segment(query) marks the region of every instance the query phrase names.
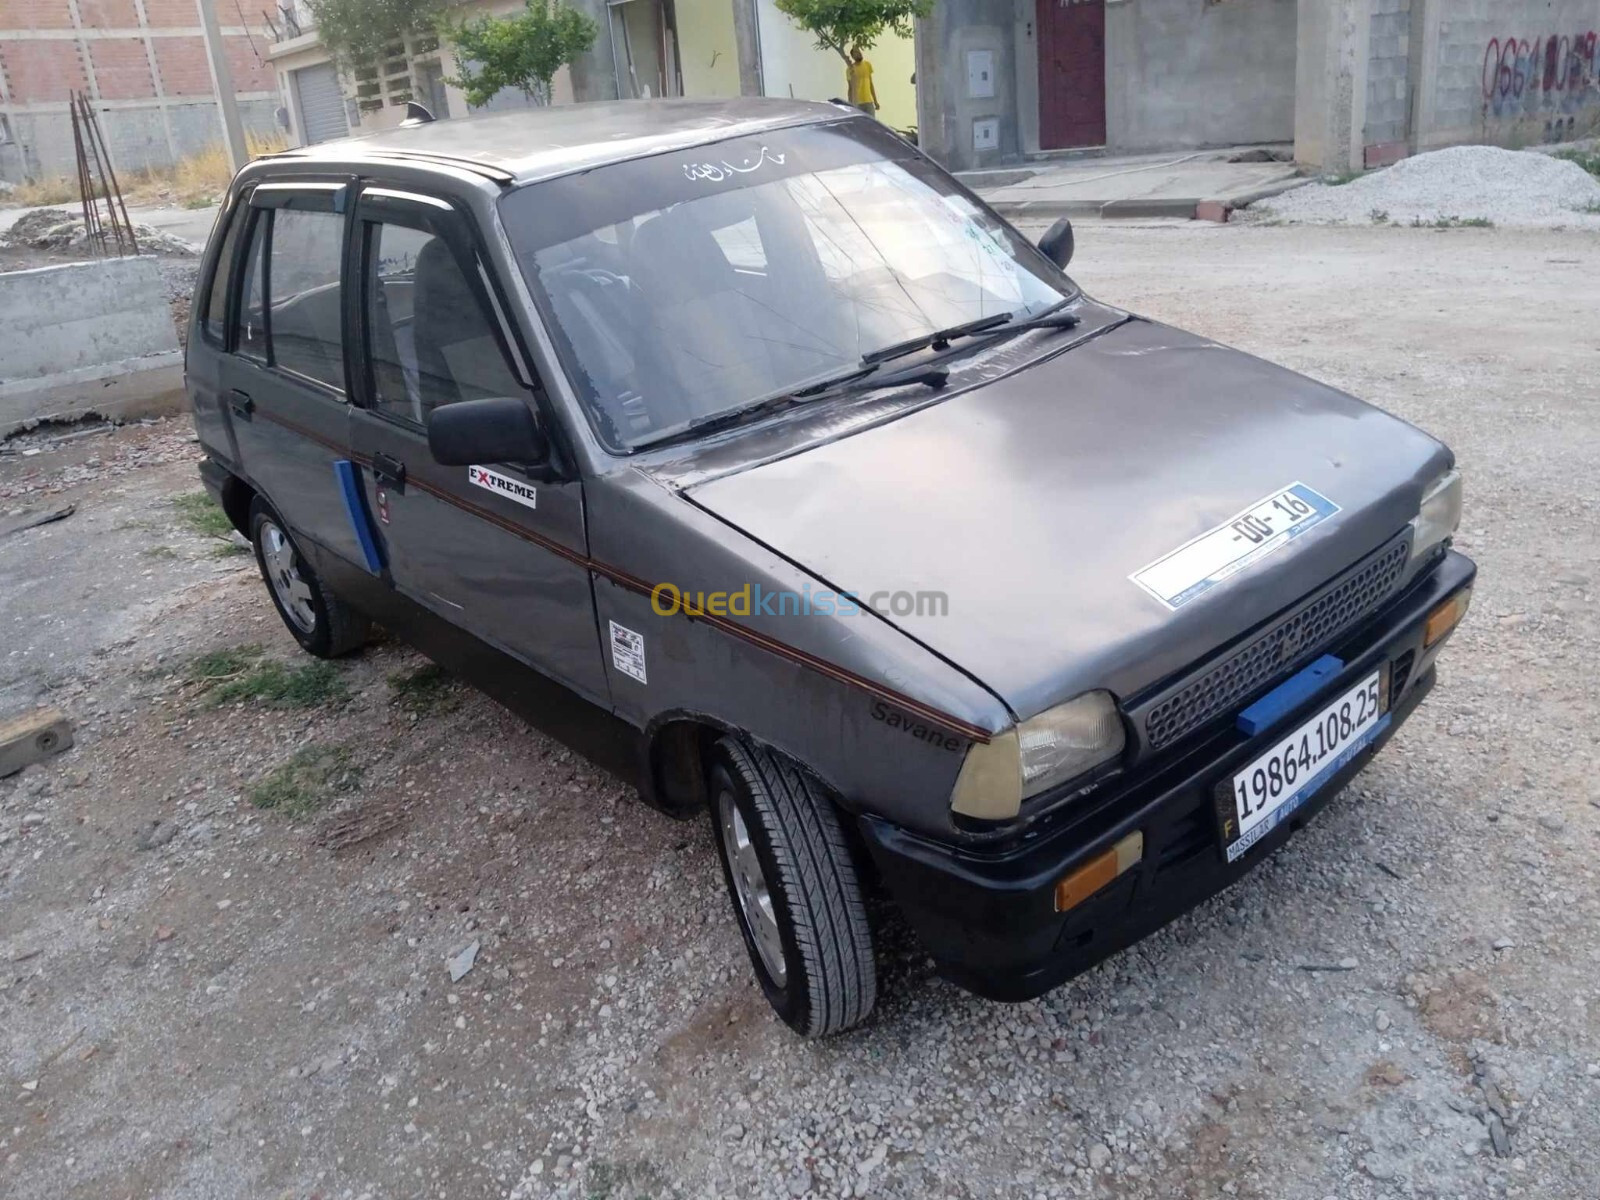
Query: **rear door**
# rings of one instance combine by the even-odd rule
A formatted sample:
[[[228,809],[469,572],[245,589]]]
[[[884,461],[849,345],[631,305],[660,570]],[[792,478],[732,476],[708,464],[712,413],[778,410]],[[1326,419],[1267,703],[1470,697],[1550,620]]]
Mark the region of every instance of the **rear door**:
[[[226,389],[222,384],[229,333],[228,307],[235,293],[235,271],[245,230],[249,223],[250,213],[247,194],[219,217],[219,227],[214,233],[211,254],[205,265],[205,287],[196,293],[197,319],[192,325],[185,364],[187,390],[193,407],[196,432],[208,453],[224,460],[229,466],[238,467],[239,454],[227,415]]]
[[[479,249],[472,219],[439,196],[369,184],[355,203],[353,282],[360,343],[359,407],[352,411],[352,440],[356,458],[370,467],[362,473],[394,586],[411,599],[595,702],[610,704],[593,606],[581,482],[503,462],[450,468],[436,463],[427,449],[426,426],[429,413],[443,405],[496,396],[518,396],[544,420],[537,380],[504,314],[508,310]]]
[[[241,281],[228,348],[219,369],[220,396],[239,452],[241,473],[280,513],[306,552],[329,551],[359,565],[364,561],[333,464],[349,454],[349,416],[343,330],[342,266],[345,249],[347,185],[336,183],[262,183],[252,191],[239,270]]]

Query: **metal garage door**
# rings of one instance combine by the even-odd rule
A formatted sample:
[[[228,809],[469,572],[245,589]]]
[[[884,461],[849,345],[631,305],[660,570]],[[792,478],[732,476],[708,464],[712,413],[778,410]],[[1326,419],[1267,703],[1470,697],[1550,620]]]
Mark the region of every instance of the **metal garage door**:
[[[347,136],[349,129],[344,101],[335,67],[329,62],[291,72],[306,143],[310,144]]]

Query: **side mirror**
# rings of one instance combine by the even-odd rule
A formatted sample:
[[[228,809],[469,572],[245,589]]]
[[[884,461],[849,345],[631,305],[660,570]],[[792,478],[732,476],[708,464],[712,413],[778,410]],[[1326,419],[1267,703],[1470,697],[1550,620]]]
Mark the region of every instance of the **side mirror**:
[[[1072,225],[1068,219],[1061,218],[1054,222],[1038,242],[1039,249],[1060,268],[1065,269],[1072,259],[1075,248],[1075,237]]]
[[[427,426],[429,448],[434,460],[445,465],[473,465],[489,463],[511,463],[529,466],[543,466],[549,458],[550,446],[527,404],[516,397],[494,397],[458,402],[438,407],[430,413]]]

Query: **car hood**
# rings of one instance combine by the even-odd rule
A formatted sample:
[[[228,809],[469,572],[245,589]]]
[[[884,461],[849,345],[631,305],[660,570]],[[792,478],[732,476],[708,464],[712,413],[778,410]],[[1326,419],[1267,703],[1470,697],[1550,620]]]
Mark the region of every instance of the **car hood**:
[[[926,602],[919,613],[882,595],[874,605],[886,619],[985,685],[1022,718],[1090,689],[1107,688],[1123,700],[1181,670],[1306,594],[1399,532],[1417,512],[1423,486],[1451,464],[1449,451],[1421,431],[1344,393],[1215,342],[1136,318],[1064,351],[888,422],[684,488],[690,499],[843,593],[943,592],[948,611]],[[1174,611],[1129,576],[1297,481],[1338,505],[1338,513]]]

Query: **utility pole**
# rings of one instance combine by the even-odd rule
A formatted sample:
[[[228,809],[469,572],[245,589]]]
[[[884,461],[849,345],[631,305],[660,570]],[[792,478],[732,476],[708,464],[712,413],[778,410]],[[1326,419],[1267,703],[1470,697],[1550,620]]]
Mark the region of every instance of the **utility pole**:
[[[216,98],[221,114],[226,147],[235,172],[247,163],[249,157],[230,68],[226,59],[218,22],[214,8],[214,0],[196,0],[201,20],[206,50]]]

